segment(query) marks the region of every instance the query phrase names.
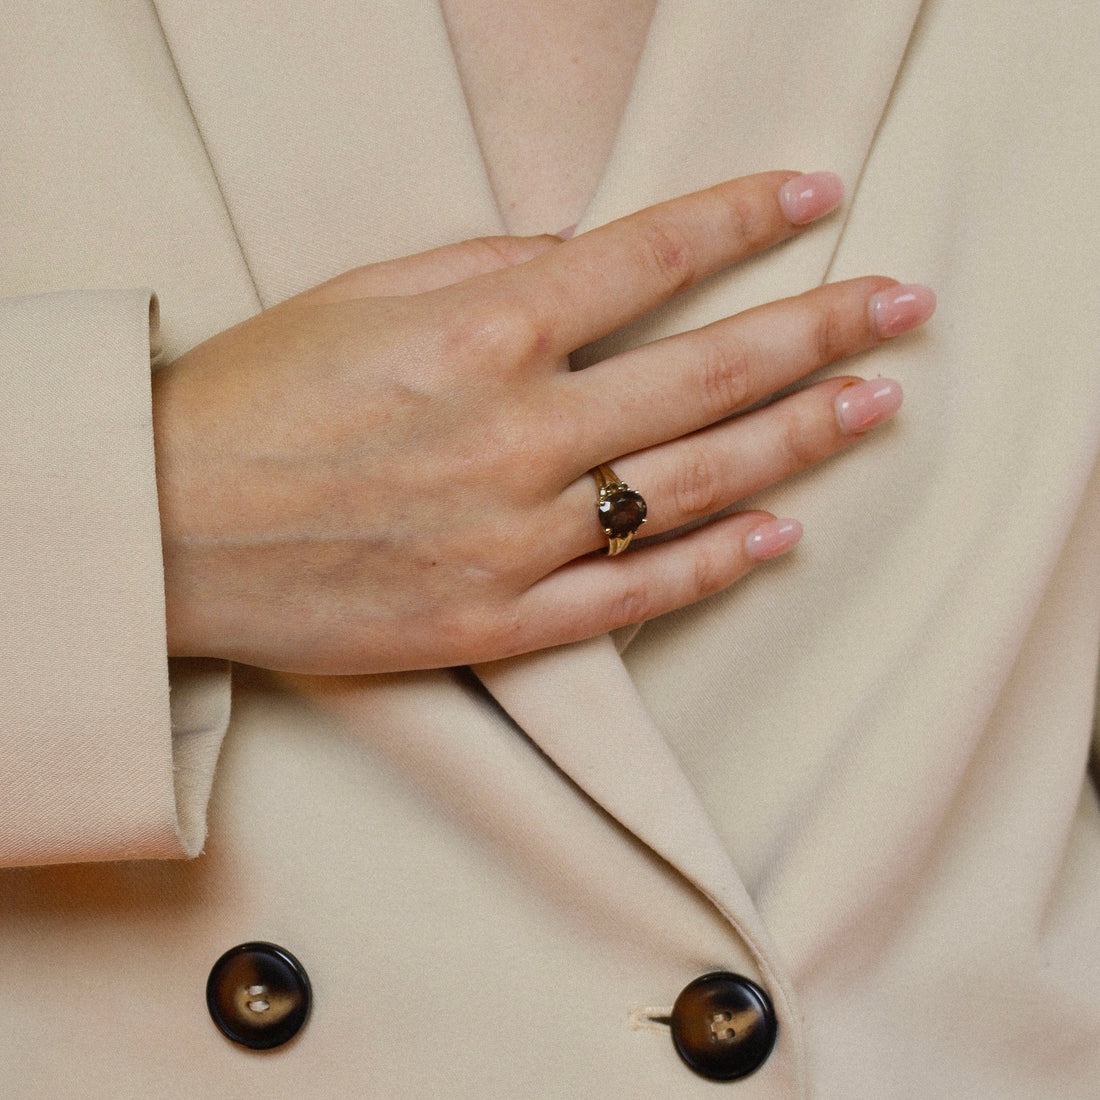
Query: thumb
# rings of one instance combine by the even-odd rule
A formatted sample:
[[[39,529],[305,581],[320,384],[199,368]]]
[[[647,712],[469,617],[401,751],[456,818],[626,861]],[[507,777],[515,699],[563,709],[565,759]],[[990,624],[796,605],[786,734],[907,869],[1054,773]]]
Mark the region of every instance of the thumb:
[[[412,295],[445,287],[476,276],[524,263],[562,242],[559,236],[546,234],[532,237],[504,236],[487,236],[447,245],[399,259],[380,262],[352,269],[296,297],[313,304],[367,297]]]

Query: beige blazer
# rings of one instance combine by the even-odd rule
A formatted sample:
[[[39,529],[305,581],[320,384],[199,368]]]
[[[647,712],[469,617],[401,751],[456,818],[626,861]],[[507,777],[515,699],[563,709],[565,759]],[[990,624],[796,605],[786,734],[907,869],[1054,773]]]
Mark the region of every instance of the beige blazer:
[[[149,350],[168,358],[256,310],[351,266],[502,228],[434,1],[5,0],[0,6],[0,470],[0,1068],[10,1097],[705,1097],[1095,1098],[1100,1092],[1100,812],[1087,770],[1100,624],[1100,495],[1094,476],[1100,431],[1099,7],[1070,0],[661,0],[607,170],[581,228],[727,177],[777,167],[838,170],[852,193],[844,212],[633,327],[618,342],[645,340],[832,279],[879,271],[935,285],[942,304],[932,327],[870,356],[855,369],[900,377],[908,397],[900,419],[857,449],[763,496],[758,503],[805,521],[804,544],[724,594],[631,632],[478,670],[332,680],[233,670],[209,662],[167,668],[148,388]],[[739,972],[769,991],[780,1023],[775,1050],[754,1075],[718,1087],[687,1070],[673,1051],[666,1014],[685,984],[714,969]],[[207,1016],[203,986],[217,956],[242,940],[273,940],[297,954],[313,979],[313,1017],[292,1043],[263,1055],[226,1041]]]

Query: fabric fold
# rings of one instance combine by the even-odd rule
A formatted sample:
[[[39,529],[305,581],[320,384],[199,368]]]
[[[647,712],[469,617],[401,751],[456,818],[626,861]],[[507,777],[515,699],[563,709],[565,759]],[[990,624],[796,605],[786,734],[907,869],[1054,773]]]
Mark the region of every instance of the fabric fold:
[[[557,766],[618,821],[688,879],[724,914],[752,952],[783,1020],[783,1042],[791,1044],[800,1078],[805,1068],[793,992],[751,900],[703,806],[661,732],[652,721],[609,635],[602,635],[587,641],[476,667],[475,672],[497,701]]]
[[[0,748],[0,864],[17,865],[194,855],[201,844],[206,791],[188,807],[184,837],[177,813],[169,710],[161,551],[149,388],[150,350],[157,345],[154,302],[147,290],[58,293],[0,302],[0,373],[5,389],[0,416],[0,511],[6,518],[0,569],[0,674],[6,686]],[[205,720],[209,772],[228,718],[227,707]],[[56,683],[56,668],[64,668],[65,685]],[[52,426],[66,424],[64,439]]]

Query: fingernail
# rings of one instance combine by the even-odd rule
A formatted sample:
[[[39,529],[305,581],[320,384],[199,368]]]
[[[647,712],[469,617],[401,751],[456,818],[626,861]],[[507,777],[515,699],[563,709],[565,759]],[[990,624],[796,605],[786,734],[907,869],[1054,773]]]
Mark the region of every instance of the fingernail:
[[[576,231],[578,223],[574,223],[574,224],[558,231],[555,235],[564,240],[568,240],[572,238]]]
[[[803,533],[802,525],[795,519],[774,519],[754,528],[745,538],[745,549],[748,556],[758,562],[775,557],[788,551],[798,543]]]
[[[844,187],[841,178],[832,172],[816,172],[798,176],[786,182],[779,190],[779,203],[787,220],[795,225],[806,225],[836,208],[843,201]]]
[[[895,414],[902,404],[903,396],[901,385],[893,379],[874,379],[850,384],[841,390],[835,400],[836,417],[841,430],[847,434],[859,434],[887,420]]]
[[[929,319],[936,308],[936,295],[932,289],[919,283],[897,286],[878,292],[871,297],[869,305],[871,321],[878,335],[883,338],[892,337],[916,327]]]

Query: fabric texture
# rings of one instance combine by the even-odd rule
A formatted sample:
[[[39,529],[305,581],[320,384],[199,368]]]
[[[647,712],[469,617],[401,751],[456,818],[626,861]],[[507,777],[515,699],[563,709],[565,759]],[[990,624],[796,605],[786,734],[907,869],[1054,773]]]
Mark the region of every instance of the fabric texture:
[[[163,585],[149,390],[150,357],[158,342],[155,302],[146,291],[57,293],[0,301],[0,374],[4,379],[2,442],[4,536],[2,582],[3,767],[0,771],[0,803],[4,808],[0,858],[5,864],[198,854],[204,837],[204,808],[221,736],[228,719],[227,692],[219,709],[195,705],[195,678],[181,674],[176,697],[181,717],[185,704],[192,714],[180,727],[180,756],[174,768],[164,641]],[[58,645],[66,651],[63,667],[58,666]]]
[[[805,521],[804,544],[716,598],[606,640],[469,670],[330,680],[235,668],[230,724],[226,669],[201,661],[173,668],[168,692],[148,385],[151,287],[159,299],[165,357],[347,267],[501,229],[437,4],[239,3],[2,4],[0,226],[3,619],[0,748],[0,1061],[12,1096],[220,1095],[684,1098],[716,1092],[677,1060],[663,1019],[681,987],[709,969],[736,970],[770,990],[780,1019],[779,1044],[756,1075],[719,1087],[749,1100],[809,1097],[1094,1098],[1100,1069],[1100,815],[1089,766],[1100,633],[1098,435],[1100,428],[1100,313],[1096,307],[1100,11],[1073,3],[871,2],[660,0],[609,164],[579,231],[648,203],[747,172],[780,167],[838,170],[850,187],[840,214],[586,351],[587,360],[830,280],[878,271],[935,286],[942,304],[932,325],[841,369],[899,377],[908,397],[899,419],[854,450],[749,502]],[[311,973],[315,1014],[295,1042],[266,1056],[235,1048],[214,1030],[202,1000],[208,968],[232,944],[261,938],[287,946]],[[607,729],[609,691],[627,719]]]

